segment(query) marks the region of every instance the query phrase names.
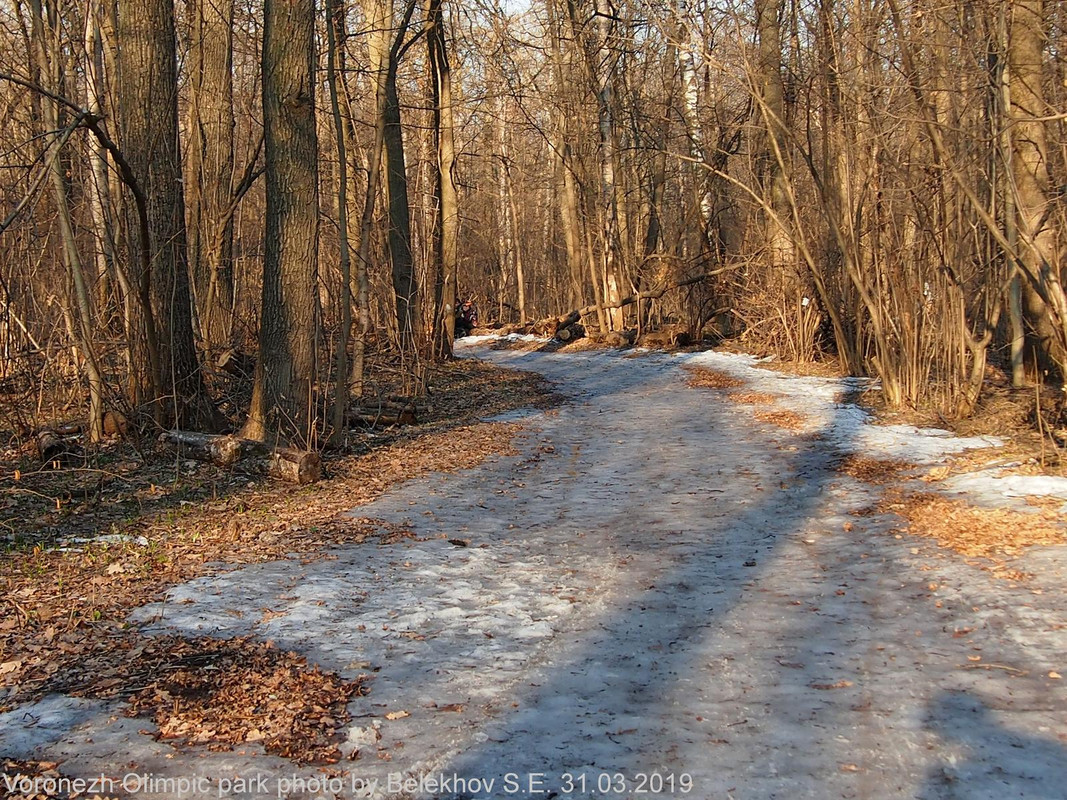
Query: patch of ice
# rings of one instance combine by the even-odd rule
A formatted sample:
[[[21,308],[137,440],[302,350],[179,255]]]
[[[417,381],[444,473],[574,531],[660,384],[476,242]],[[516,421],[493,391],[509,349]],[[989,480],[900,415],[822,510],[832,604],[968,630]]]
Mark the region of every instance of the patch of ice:
[[[40,748],[53,744],[68,734],[70,730],[86,723],[99,715],[106,704],[100,701],[54,694],[32,703],[19,706],[12,710],[0,714],[0,729],[3,733],[1,754],[6,757],[31,759]]]

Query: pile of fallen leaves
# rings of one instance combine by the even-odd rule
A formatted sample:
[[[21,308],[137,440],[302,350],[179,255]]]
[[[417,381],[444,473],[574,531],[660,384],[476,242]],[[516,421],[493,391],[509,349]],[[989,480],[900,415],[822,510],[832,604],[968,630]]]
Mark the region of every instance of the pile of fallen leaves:
[[[191,640],[167,637],[143,646],[137,657],[146,659],[152,667],[151,680],[129,700],[128,716],[150,716],[159,729],[158,738],[185,744],[200,744],[214,750],[229,750],[242,743],[261,743],[266,752],[302,763],[335,763],[340,759],[338,729],[350,720],[346,706],[351,698],[364,693],[361,681],[346,681],[309,663],[295,652],[282,651],[273,645],[244,638],[221,640],[206,638]],[[138,669],[134,660],[130,671]]]
[[[351,698],[365,693],[362,680],[348,681],[307,662],[305,657],[247,637],[224,639],[209,637],[190,639],[175,635],[148,637],[129,630],[87,643],[70,653],[60,645],[62,655],[41,665],[26,678],[16,702],[51,692],[100,699],[127,699],[127,716],[150,717],[158,728],[157,737],[180,744],[206,745],[211,750],[228,750],[241,743],[260,743],[267,752],[303,763],[335,763],[338,759],[338,731],[350,718],[346,707]]]
[[[967,556],[1001,560],[1018,556],[1026,549],[1034,546],[1067,544],[1067,528],[1061,515],[1052,509],[1040,508],[1033,513],[977,507],[933,493],[889,490],[877,509],[883,512],[891,512],[903,517],[907,524],[905,530],[911,534],[935,539],[939,545]]]
[[[880,459],[867,457],[854,454],[849,454],[835,464],[836,471],[867,483],[878,485],[890,483],[899,479],[903,474],[917,468],[914,464],[900,459]]]
[[[803,432],[808,430],[808,424],[806,419],[801,415],[789,410],[776,410],[772,411],[757,411],[752,415],[758,420],[792,432]]]
[[[697,388],[727,389],[738,388],[744,385],[744,382],[724,372],[704,367],[692,367],[688,366],[684,368],[691,374],[687,382],[690,387]]]

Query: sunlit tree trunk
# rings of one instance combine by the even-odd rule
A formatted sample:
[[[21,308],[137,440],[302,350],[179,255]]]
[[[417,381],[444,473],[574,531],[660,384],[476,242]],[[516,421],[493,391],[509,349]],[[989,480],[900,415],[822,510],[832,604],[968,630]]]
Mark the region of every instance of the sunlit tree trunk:
[[[451,358],[454,338],[455,310],[458,288],[457,278],[460,217],[454,173],[456,159],[451,75],[442,0],[429,0],[427,11],[430,72],[434,118],[434,140],[436,155],[436,171],[435,190],[438,205],[437,224],[434,243],[437,266],[435,295],[434,353],[439,358]]]
[[[264,36],[262,56],[266,178],[266,223],[259,349],[252,402],[243,435],[253,439],[288,438],[310,447],[315,440],[313,407],[318,331],[318,146],[315,122],[314,89],[315,85],[314,0],[266,0],[264,8]]]
[[[119,4],[117,62],[121,147],[146,199],[151,240],[150,269],[145,272],[141,238],[129,236],[130,263],[138,266],[137,286],[142,299],[142,314],[150,306],[158,335],[158,370],[148,383],[153,386],[156,418],[167,419],[180,426],[209,430],[215,428],[219,421],[205,388],[194,345],[186,243],[182,166],[178,133],[178,91],[173,0],[126,0]]]
[[[229,343],[234,290],[232,261],[233,243],[232,215],[227,213],[233,190],[235,120],[234,116],[232,54],[234,9],[232,0],[188,0],[190,37],[188,61],[189,83],[187,120],[187,202],[189,257],[201,337],[208,349]]]

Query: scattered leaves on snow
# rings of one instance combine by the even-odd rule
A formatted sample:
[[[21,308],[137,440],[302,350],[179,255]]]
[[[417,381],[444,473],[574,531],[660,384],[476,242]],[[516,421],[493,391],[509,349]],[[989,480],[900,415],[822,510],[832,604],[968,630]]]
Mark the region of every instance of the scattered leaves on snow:
[[[903,460],[895,459],[882,459],[872,458],[855,454],[849,454],[836,464],[836,471],[867,483],[878,485],[894,482],[903,476],[907,472],[916,468],[914,464]]]
[[[777,402],[779,398],[774,395],[762,392],[754,391],[743,391],[739,392],[732,392],[727,395],[727,398],[734,403],[753,405],[772,405]]]
[[[809,426],[805,418],[801,415],[789,410],[776,410],[772,411],[757,411],[752,415],[758,420],[792,432],[803,432],[807,430]]]
[[[896,513],[906,521],[905,531],[915,535],[933,538],[941,545],[967,556],[1000,560],[1017,556],[1030,546],[1067,544],[1067,531],[1062,516],[1048,509],[1027,513],[1005,509],[993,509],[974,506],[933,493],[889,490],[879,506],[879,510]],[[1014,573],[996,569],[995,574],[1011,578],[1020,577]]]
[[[158,729],[157,738],[181,744],[205,745],[212,750],[228,750],[239,744],[258,742],[270,753],[302,763],[332,763],[338,761],[338,729],[350,720],[346,705],[352,697],[364,694],[362,679],[349,681],[309,664],[303,656],[248,637],[225,639],[206,637],[190,639],[175,635],[148,637],[128,631],[77,648],[43,664],[26,679],[22,697],[55,692],[100,699],[127,698],[127,716],[151,717]]]
[[[292,557],[317,558],[326,546],[370,540],[392,541],[409,536],[411,532],[343,513],[373,500],[393,485],[433,471],[449,472],[474,467],[492,455],[513,453],[512,441],[521,425],[473,422],[482,416],[511,409],[554,404],[559,401],[541,377],[465,359],[447,367],[434,378],[433,418],[423,425],[408,426],[393,433],[366,438],[358,454],[330,458],[326,463],[330,477],[309,487],[254,481],[235,473],[221,483],[226,492],[212,498],[211,490],[197,502],[170,500],[171,506],[147,506],[146,513],[128,518],[87,514],[69,517],[86,540],[65,551],[41,547],[5,553],[0,560],[0,687],[19,688],[25,676],[48,674],[66,655],[88,652],[117,635],[127,610],[160,599],[170,586],[230,566]],[[153,496],[163,491],[152,481],[142,493]],[[51,531],[53,539],[66,531],[59,526]],[[11,702],[9,697],[0,701],[0,710]]]
[[[691,375],[687,382],[690,387],[697,388],[728,389],[739,388],[745,385],[743,381],[721,371],[704,367],[685,366],[686,371]]]

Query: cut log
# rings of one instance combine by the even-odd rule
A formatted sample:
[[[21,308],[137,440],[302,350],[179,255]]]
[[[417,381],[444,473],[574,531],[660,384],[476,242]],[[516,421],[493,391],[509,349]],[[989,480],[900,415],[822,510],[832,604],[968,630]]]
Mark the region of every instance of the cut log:
[[[289,448],[271,448],[267,456],[266,473],[272,477],[303,485],[316,482],[322,478],[321,460],[317,453]]]
[[[317,481],[322,477],[321,461],[317,453],[286,447],[280,447],[234,436],[208,434],[197,432],[172,430],[161,434],[160,442],[190,457],[224,467],[231,467],[239,462],[262,474],[303,485]]]
[[[569,342],[581,338],[587,334],[584,328],[580,323],[575,322],[565,327],[559,327],[555,334],[556,338],[563,342]]]
[[[39,432],[36,437],[36,442],[38,454],[42,463],[57,461],[64,462],[70,458],[81,455],[81,450],[78,439],[79,434],[66,435],[51,429],[46,429]]]
[[[377,412],[358,409],[350,415],[350,423],[362,427],[386,427],[396,425],[416,424],[416,414],[409,409],[403,410],[382,410]]]
[[[554,334],[563,341],[568,341],[560,337],[560,332],[577,324],[585,316],[595,313],[598,308],[605,310],[623,308],[642,300],[660,298],[669,291],[697,284],[715,276],[737,269],[737,266],[728,266],[693,276],[677,282],[638,292],[623,298],[614,303],[604,303],[585,306],[558,317],[550,317],[527,324],[526,328],[547,335]],[[509,328],[520,328],[523,326],[505,326]]]

